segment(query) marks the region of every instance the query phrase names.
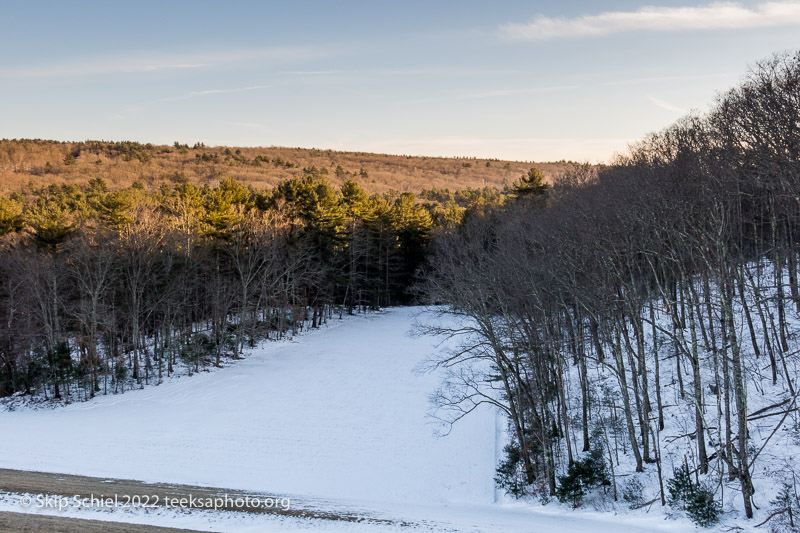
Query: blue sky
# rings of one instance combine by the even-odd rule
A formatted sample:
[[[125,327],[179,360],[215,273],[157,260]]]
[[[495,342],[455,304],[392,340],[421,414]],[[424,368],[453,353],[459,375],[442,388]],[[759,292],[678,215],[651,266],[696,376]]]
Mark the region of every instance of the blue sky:
[[[800,0],[721,2],[655,0],[651,2],[615,1],[542,2],[538,1],[299,1],[266,2],[141,1],[133,2],[3,2],[0,69],[0,138],[107,139],[162,143],[202,141],[208,145],[295,146],[407,154],[490,157],[536,161],[567,159],[600,162],[625,149],[627,143],[668,125],[689,109],[706,110],[718,92],[735,85],[751,64],[774,53],[800,47]]]

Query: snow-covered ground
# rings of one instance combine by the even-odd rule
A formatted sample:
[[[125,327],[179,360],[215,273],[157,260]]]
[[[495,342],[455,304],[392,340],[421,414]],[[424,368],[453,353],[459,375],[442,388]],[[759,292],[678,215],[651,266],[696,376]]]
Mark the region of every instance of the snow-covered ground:
[[[498,503],[493,480],[503,423],[491,408],[480,409],[459,422],[447,436],[437,436],[437,427],[429,417],[428,395],[436,389],[440,376],[415,370],[435,348],[435,339],[408,335],[419,308],[399,308],[361,318],[346,320],[287,342],[267,343],[243,360],[223,369],[116,396],[106,396],[56,409],[0,412],[0,467],[264,491],[288,496],[300,507],[363,509],[376,516],[413,522],[431,530],[512,532],[517,531],[678,531],[686,529],[688,521],[663,521],[663,517],[641,513],[623,518],[582,511],[572,512],[553,506],[538,510],[527,505]],[[402,526],[311,521],[264,515],[163,510],[148,512],[72,512],[76,516],[212,530],[287,530],[374,531],[393,530]],[[0,497],[0,510],[21,511],[15,495]]]

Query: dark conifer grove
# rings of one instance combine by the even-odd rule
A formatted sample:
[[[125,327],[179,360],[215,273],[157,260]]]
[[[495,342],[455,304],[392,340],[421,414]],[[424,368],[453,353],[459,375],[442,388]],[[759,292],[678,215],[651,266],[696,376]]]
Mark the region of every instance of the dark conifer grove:
[[[333,314],[352,313],[410,302],[414,274],[425,256],[432,226],[458,223],[467,197],[457,200],[446,190],[425,193],[449,199],[419,203],[411,193],[389,193],[370,196],[352,180],[335,189],[328,183],[325,171],[313,167],[269,190],[257,191],[227,177],[216,187],[198,187],[185,180],[173,180],[151,189],[140,183],[112,192],[101,178],[92,179],[86,186],[57,184],[0,198],[0,396],[21,392],[79,399],[122,391],[127,387],[159,382],[179,365],[196,372],[204,364],[220,365],[224,358],[235,358],[260,339],[281,337],[325,323]]]

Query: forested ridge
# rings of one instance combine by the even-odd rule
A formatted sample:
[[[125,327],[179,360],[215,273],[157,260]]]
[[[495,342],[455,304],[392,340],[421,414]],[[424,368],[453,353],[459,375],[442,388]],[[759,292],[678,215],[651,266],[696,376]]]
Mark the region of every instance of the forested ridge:
[[[708,113],[690,115],[634,145],[608,167],[576,169],[550,187],[530,189],[503,206],[469,218],[434,241],[425,277],[430,300],[453,304],[441,312],[459,317],[458,325],[427,325],[425,331],[461,338],[461,348],[443,355],[434,363],[451,371],[435,398],[441,419],[451,423],[486,402],[495,405],[508,415],[511,441],[498,472],[498,483],[517,496],[532,495],[580,506],[591,494],[594,504],[608,510],[611,500],[634,507],[665,504],[670,513],[686,512],[699,525],[715,524],[723,511],[737,511],[779,530],[797,530],[797,471],[793,458],[800,440],[800,419],[797,414],[800,293],[798,258],[800,238],[800,53],[778,55],[754,66],[739,86],[720,95]]]
[[[288,179],[304,177],[304,169],[314,167],[327,174],[327,180],[335,187],[339,187],[349,180],[356,181],[370,194],[395,191],[419,193],[425,189],[505,188],[533,165],[527,162],[480,158],[436,157],[349,152],[310,148],[207,146],[201,142],[189,144],[176,141],[171,146],[131,141],[90,140],[79,142],[69,142],[40,139],[0,139],[0,194],[8,194],[50,185],[86,185],[91,179],[102,178],[110,190],[126,188],[138,182],[149,188],[156,187],[165,182],[187,181],[198,186],[214,186],[222,179],[230,177],[245,185],[259,190],[272,188]],[[562,161],[535,164],[550,179],[561,174],[574,163]]]

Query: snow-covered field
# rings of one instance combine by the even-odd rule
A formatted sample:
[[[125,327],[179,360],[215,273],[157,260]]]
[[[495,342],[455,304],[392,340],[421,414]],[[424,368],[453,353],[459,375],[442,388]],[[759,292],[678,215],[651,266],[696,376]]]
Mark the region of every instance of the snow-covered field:
[[[503,423],[491,408],[480,409],[459,422],[447,436],[437,436],[437,427],[429,417],[428,396],[440,382],[437,373],[420,374],[417,366],[436,349],[435,339],[409,336],[409,331],[420,308],[397,308],[378,314],[342,321],[287,342],[266,343],[242,361],[222,369],[115,396],[106,396],[56,409],[0,412],[0,467],[264,491],[291,497],[301,507],[363,509],[375,516],[412,522],[432,530],[467,531],[683,531],[689,523],[641,513],[623,518],[582,511],[570,512],[552,505],[541,510],[524,504],[507,504],[495,491],[493,480]],[[214,530],[292,530],[371,531],[392,530],[396,527],[316,521],[225,512],[160,510],[152,512],[81,512],[75,516]],[[15,495],[0,497],[0,510],[21,511]]]

